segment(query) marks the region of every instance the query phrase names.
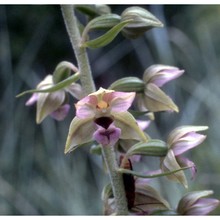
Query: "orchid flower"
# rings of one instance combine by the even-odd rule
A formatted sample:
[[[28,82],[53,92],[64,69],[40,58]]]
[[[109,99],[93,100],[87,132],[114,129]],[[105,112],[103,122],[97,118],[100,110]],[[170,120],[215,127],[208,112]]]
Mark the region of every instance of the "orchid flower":
[[[212,198],[202,198],[213,194],[213,191],[209,190],[205,190],[207,191],[197,191],[188,193],[180,200],[177,208],[177,212],[181,215],[206,215],[213,211],[213,210],[219,206],[220,202],[219,200]]]
[[[49,115],[55,119],[59,121],[63,120],[67,115],[69,111],[70,107],[70,106],[67,102],[67,93],[69,93],[74,96],[74,97],[79,99],[81,96],[81,87],[80,85],[76,83],[72,83],[71,85],[66,88],[62,89],[61,90],[49,93],[34,93],[26,103],[26,107],[34,104],[37,103],[37,108],[36,121],[38,124],[40,123]],[[48,75],[37,85],[37,89],[46,89],[51,87],[54,85],[53,81],[53,77],[52,75]]]
[[[130,139],[146,141],[146,137],[142,130],[141,130],[133,116],[127,111],[131,105],[135,97],[135,92],[117,92],[113,90],[108,90],[101,88],[95,92],[90,94],[79,101],[75,104],[76,110],[76,115],[72,121],[70,125],[69,132],[66,143],[65,149],[65,153],[72,151],[80,145],[95,140],[99,143],[103,145],[111,145],[115,143],[120,139]]]
[[[167,143],[168,143],[169,148],[168,152],[166,156],[163,160],[161,164],[163,172],[164,171],[178,169],[182,167],[190,167],[191,173],[193,179],[195,177],[196,169],[196,167],[194,163],[187,158],[183,157],[182,154],[191,149],[196,147],[204,141],[206,137],[206,135],[200,134],[196,132],[206,130],[209,128],[206,126],[182,126],[177,128],[170,132]],[[187,181],[186,179],[183,171],[180,171],[174,175],[171,175],[167,176],[168,178],[181,183],[186,187],[187,187]]]
[[[139,94],[138,101],[139,110],[144,111],[148,110],[152,112],[165,111],[172,111],[179,112],[178,108],[171,99],[171,98],[164,93],[160,88],[161,87],[168,82],[179,77],[180,76],[184,73],[184,70],[179,70],[178,68],[170,66],[162,65],[153,65],[146,69],[143,76],[143,80],[145,83],[144,93],[143,94]]]

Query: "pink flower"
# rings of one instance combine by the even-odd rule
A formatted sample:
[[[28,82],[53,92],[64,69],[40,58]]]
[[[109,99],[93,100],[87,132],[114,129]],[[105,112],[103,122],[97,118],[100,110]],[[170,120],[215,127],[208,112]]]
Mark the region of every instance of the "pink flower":
[[[175,67],[157,64],[158,65],[153,65],[146,69],[143,76],[143,80],[145,84],[144,91],[143,93],[138,95],[138,104],[140,111],[144,111],[148,110],[152,112],[167,111],[172,111],[179,112],[178,108],[169,96],[168,96],[159,88],[161,87],[168,82],[179,77],[180,76],[184,73],[184,70],[179,70],[179,69]]]
[[[106,145],[116,143],[119,138],[123,139],[146,140],[146,137],[142,130],[138,126],[136,121],[132,115],[127,111],[131,105],[133,101],[135,96],[135,92],[116,92],[113,90],[108,90],[101,88],[96,92],[92,93],[82,99],[76,103],[76,116],[71,123],[65,149],[66,153],[78,147],[76,146],[95,140],[102,145]]]
[[[26,105],[27,107],[36,103],[37,105],[37,110],[36,121],[38,124],[40,123],[49,115],[55,119],[59,121],[63,120],[67,115],[70,109],[70,105],[66,103],[67,98],[68,94],[69,93],[76,98],[80,98],[80,91],[82,90],[80,85],[76,83],[72,83],[71,85],[63,89],[53,92],[37,93],[33,93],[33,95],[27,100]],[[46,89],[51,87],[54,86],[53,77],[52,75],[47,75],[37,86],[38,89]]]
[[[208,214],[218,207],[220,202],[219,200],[212,198],[202,198],[213,194],[213,191],[207,190],[205,191],[198,191],[187,193],[180,201],[178,205],[177,212],[181,215],[206,215]]]
[[[209,128],[206,126],[182,126],[177,128],[170,132],[167,143],[169,149],[167,154],[163,159],[161,165],[161,169],[164,171],[169,171],[177,169],[179,169],[182,167],[190,167],[191,175],[192,175],[192,179],[194,178],[197,170],[196,169],[196,165],[191,161],[187,158],[183,157],[182,154],[191,149],[197,146],[202,143],[205,139],[206,135],[199,134],[196,132],[206,130]],[[178,182],[182,184],[186,187],[187,187],[187,181],[185,175],[183,171],[181,171],[173,175],[168,176],[166,177],[170,179]]]

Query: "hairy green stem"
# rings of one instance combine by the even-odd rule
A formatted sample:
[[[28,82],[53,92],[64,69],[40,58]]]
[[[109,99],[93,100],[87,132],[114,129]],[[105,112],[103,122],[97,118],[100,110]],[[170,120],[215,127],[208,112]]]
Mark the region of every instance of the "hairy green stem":
[[[69,37],[76,57],[80,74],[81,74],[80,79],[83,88],[86,94],[84,95],[87,95],[95,91],[95,85],[93,80],[90,66],[86,50],[85,48],[80,47],[81,41],[81,37],[74,11],[74,9],[73,5],[61,5],[61,8],[64,20]]]
[[[103,146],[102,148],[102,152],[106,165],[108,169],[110,178],[111,184],[113,191],[114,198],[115,200],[116,210],[115,210],[117,215],[127,215],[128,213],[127,203],[124,186],[122,175],[122,174],[118,172],[118,165],[115,156],[114,147],[112,146]]]

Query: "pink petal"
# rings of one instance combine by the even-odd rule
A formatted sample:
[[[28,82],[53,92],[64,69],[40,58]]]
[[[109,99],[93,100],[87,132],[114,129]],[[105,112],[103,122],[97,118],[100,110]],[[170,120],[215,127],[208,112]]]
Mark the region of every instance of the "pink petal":
[[[128,110],[128,109],[131,105],[135,97],[135,93],[133,92],[113,92],[112,95],[113,98],[110,103],[111,109],[114,112],[123,112]],[[105,95],[103,98],[104,102],[105,100]]]
[[[219,204],[219,200],[210,198],[200,198],[200,200],[199,198],[193,206],[192,204],[192,208],[188,209],[186,214],[189,215],[206,215],[208,214],[216,208]]]
[[[177,68],[173,68],[169,69],[166,69],[162,71],[155,76],[150,80],[150,82],[155,84],[159,87],[161,87],[168,82],[179,77],[180,76],[184,73],[184,70],[180,70]]]
[[[70,105],[68,104],[64,104],[66,105],[63,105],[60,107],[55,111],[50,114],[51,117],[59,121],[63,120],[67,115],[70,109]]]
[[[197,172],[197,169],[195,164],[187,158],[179,156],[175,158],[177,159],[177,161],[180,165],[182,167],[191,167],[189,168],[191,172],[191,177],[192,181],[194,179]]]
[[[76,116],[79,118],[83,119],[95,116],[96,110],[97,100],[96,96],[90,95],[92,96],[87,96],[82,99],[76,103],[75,108],[76,106]]]
[[[118,141],[121,134],[121,129],[120,129],[116,127],[112,124],[113,125],[110,125],[108,129],[106,129],[102,127],[98,126],[99,128],[94,132],[93,137],[98,143],[103,145],[104,146],[109,145],[113,145]]]
[[[175,156],[177,156],[184,153],[185,152],[197,146],[203,142],[205,140],[206,136],[206,135],[199,134],[195,132],[189,132],[184,136],[180,138],[179,139],[172,147],[173,153],[174,151]]]
[[[28,106],[32,105],[36,103],[38,99],[38,95],[40,94],[36,93],[33,93],[33,95],[29,98],[25,104],[27,106]]]

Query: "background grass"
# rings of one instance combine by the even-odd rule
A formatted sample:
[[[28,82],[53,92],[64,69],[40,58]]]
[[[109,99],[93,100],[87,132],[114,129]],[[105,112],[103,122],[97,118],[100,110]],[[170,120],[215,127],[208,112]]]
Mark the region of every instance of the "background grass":
[[[102,169],[102,161],[98,156],[89,154],[89,147],[78,149],[74,154],[64,155],[64,146],[70,122],[74,115],[74,108],[65,120],[58,123],[49,118],[45,119],[42,124],[36,126],[35,119],[36,107],[25,107],[25,103],[29,96],[16,99],[15,95],[24,90],[32,88],[48,74],[53,71],[58,62],[65,60],[75,63],[74,55],[63,22],[60,7],[51,5],[36,5],[28,6],[12,5],[8,6],[0,5],[0,154],[0,215],[30,215],[34,214],[53,215],[85,215],[102,214],[101,192],[104,185],[108,180]],[[135,40],[129,40],[120,35],[110,44],[104,48],[93,50],[88,50],[91,66],[97,87],[107,87],[113,82],[121,77],[130,76],[142,77],[144,70],[151,65],[158,63],[177,66],[185,70],[185,74],[175,81],[166,85],[163,89],[173,98],[180,109],[180,114],[158,113],[156,120],[150,125],[148,132],[152,137],[166,139],[168,133],[177,126],[190,124],[195,125],[208,125],[207,139],[200,147],[191,151],[188,155],[197,164],[198,172],[195,180],[191,181],[189,176],[189,189],[185,189],[162,178],[163,184],[159,181],[153,183],[174,206],[184,192],[195,190],[214,189],[214,197],[220,199],[220,164],[219,160],[220,120],[220,39],[219,35],[220,17],[220,5],[141,5],[153,13],[165,24],[164,28],[151,30],[142,37]],[[111,5],[112,12],[119,14],[128,6],[124,5]],[[220,214],[220,208],[213,213]]]

